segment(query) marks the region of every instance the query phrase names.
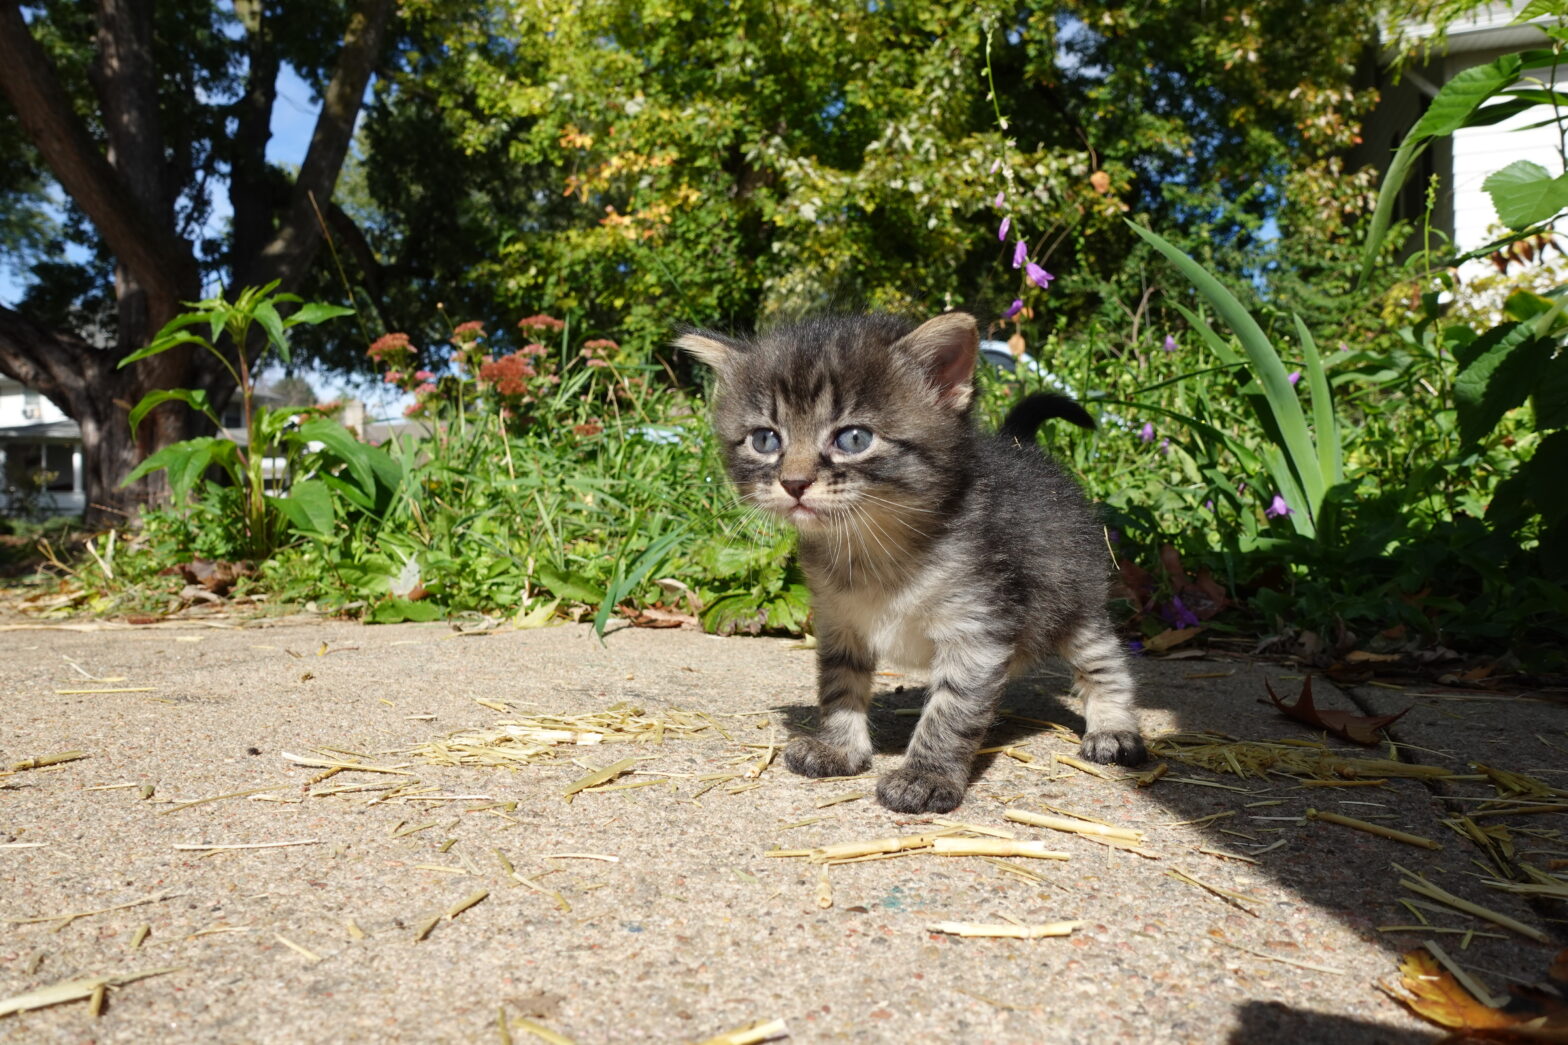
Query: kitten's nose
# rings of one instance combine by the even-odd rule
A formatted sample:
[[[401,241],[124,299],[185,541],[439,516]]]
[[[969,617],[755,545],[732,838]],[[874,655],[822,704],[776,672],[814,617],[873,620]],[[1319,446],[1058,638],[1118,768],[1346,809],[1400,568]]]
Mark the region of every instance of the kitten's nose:
[[[781,479],[780,484],[788,494],[798,501],[808,487],[812,485],[813,479]]]

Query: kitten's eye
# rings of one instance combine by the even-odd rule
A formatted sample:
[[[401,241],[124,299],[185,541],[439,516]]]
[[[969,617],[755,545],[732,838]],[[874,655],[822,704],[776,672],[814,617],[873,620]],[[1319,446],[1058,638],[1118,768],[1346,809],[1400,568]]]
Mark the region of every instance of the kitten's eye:
[[[757,452],[763,454],[777,453],[781,446],[780,440],[776,432],[770,429],[760,428],[752,432],[750,441],[753,449]]]
[[[869,429],[858,426],[852,426],[842,430],[835,436],[834,445],[841,451],[852,454],[858,454],[869,448],[873,440],[873,434]]]

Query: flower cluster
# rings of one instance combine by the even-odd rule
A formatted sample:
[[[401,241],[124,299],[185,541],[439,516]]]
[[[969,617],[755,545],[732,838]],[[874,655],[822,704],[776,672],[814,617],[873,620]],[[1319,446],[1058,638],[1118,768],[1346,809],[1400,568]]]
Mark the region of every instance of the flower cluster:
[[[1030,258],[1027,240],[1019,234],[1014,243],[1011,258],[1011,267],[1015,270],[1022,269],[1026,280],[1041,289],[1049,289],[1049,285],[1056,277]],[[1013,230],[1013,216],[1007,212],[1006,191],[998,191],[992,205],[1005,213],[997,229],[998,242],[1006,243]],[[1011,319],[1024,309],[1023,297],[1017,297],[1003,315],[1005,319]],[[995,174],[1003,162],[999,159],[992,164],[991,173]]]
[[[610,361],[612,353],[618,352],[620,347],[618,343],[609,339],[592,339],[583,344],[580,354],[588,366],[599,368],[611,366]]]
[[[526,331],[558,333],[564,329],[566,324],[561,320],[545,314],[537,314],[525,318],[519,321],[518,327]]]
[[[416,354],[411,345],[409,334],[401,333],[389,333],[374,341],[367,352],[368,356],[377,363],[390,369],[404,368],[413,363]]]

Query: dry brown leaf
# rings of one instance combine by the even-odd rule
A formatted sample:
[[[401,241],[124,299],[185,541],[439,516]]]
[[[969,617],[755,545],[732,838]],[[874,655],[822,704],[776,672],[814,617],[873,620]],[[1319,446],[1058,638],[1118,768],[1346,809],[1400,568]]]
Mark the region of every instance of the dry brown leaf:
[[[1401,984],[1405,993],[1394,991],[1387,992],[1426,1020],[1465,1035],[1493,1040],[1531,1042],[1568,1042],[1568,1006],[1562,999],[1535,988],[1513,984],[1508,989],[1512,996],[1506,1008],[1494,1008],[1476,999],[1425,949],[1416,949],[1403,955],[1400,966]]]
[[[1144,640],[1144,648],[1151,652],[1163,652],[1188,641],[1205,630],[1202,626],[1177,629],[1168,629],[1156,635]]]
[[[1090,176],[1089,181],[1094,190],[1102,195],[1108,193],[1110,188],[1110,176],[1103,170],[1096,170]]]
[[[1294,704],[1287,704],[1276,695],[1269,682],[1264,683],[1272,702],[1286,716],[1316,728],[1321,728],[1352,742],[1365,745],[1374,745],[1380,742],[1378,731],[1402,717],[1410,708],[1388,715],[1366,716],[1344,711],[1319,709],[1315,706],[1312,696],[1312,678],[1309,674],[1304,680],[1300,696]]]

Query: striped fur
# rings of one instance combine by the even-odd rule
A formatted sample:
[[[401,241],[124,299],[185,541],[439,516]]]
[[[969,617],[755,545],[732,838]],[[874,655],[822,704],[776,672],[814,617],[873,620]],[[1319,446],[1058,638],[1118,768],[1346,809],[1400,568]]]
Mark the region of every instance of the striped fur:
[[[872,746],[867,720],[873,670],[881,662],[928,673],[927,700],[902,766],[879,780],[878,800],[893,810],[946,812],[962,802],[972,765],[1009,676],[1054,653],[1071,663],[1085,707],[1084,755],[1096,761],[1135,764],[1144,758],[1127,658],[1106,614],[1106,566],[1101,526],[1072,479],[1034,446],[1033,430],[1049,416],[1093,424],[1081,408],[1062,397],[1030,397],[1013,410],[997,436],[978,433],[969,416],[979,332],[971,316],[950,312],[918,327],[880,315],[813,320],[776,330],[751,343],[694,331],[677,342],[713,367],[718,378],[713,425],[725,448],[727,468],[742,498],[795,524],[800,534],[800,559],[811,589],[818,646],[821,726],[816,736],[796,738],[785,752],[789,768],[808,776],[852,775],[870,767]]]

